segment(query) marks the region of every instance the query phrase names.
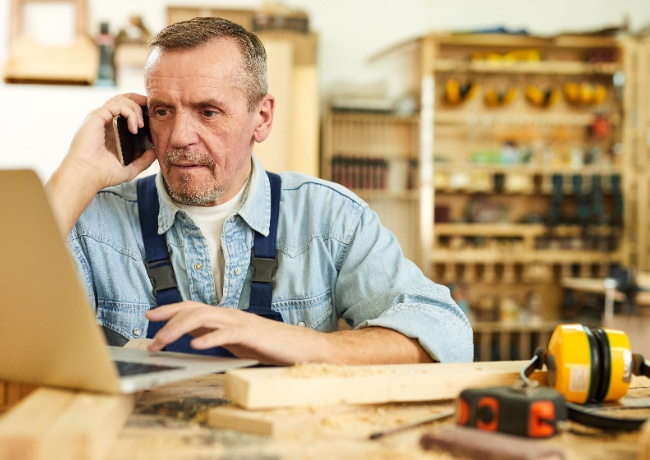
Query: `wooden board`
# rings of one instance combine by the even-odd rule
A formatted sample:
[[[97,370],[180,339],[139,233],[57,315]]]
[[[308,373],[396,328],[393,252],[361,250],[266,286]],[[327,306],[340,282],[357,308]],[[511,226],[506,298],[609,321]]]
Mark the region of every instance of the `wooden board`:
[[[230,429],[271,436],[281,435],[296,429],[316,425],[324,419],[333,415],[338,415],[363,410],[362,406],[328,406],[324,408],[296,408],[261,410],[248,410],[232,405],[223,405],[207,411],[207,423],[210,427]]]
[[[29,395],[33,391],[37,388],[35,385],[20,383],[16,382],[0,381],[0,409],[3,408],[7,409],[13,406]]]
[[[528,361],[505,361],[501,362],[432,364],[360,366],[341,366],[322,364],[307,364],[284,368],[258,368],[231,370],[226,373],[225,396],[239,406],[249,409],[256,409],[337,404],[365,404],[395,402],[424,401],[442,400],[455,398],[464,388],[514,384],[519,378],[519,373]],[[547,373],[539,371],[534,374],[533,379],[545,383]]]
[[[51,459],[55,458],[76,459],[102,459],[108,447],[114,440],[133,408],[134,402],[133,396],[116,395],[103,395],[46,388],[42,388],[35,391],[0,418],[0,459]]]

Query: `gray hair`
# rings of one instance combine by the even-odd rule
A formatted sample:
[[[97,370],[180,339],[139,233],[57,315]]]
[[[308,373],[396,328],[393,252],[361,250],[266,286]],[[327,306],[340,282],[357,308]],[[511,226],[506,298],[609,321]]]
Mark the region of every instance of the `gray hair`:
[[[157,49],[161,51],[186,50],[197,48],[205,45],[213,39],[230,39],[236,42],[243,56],[243,71],[241,77],[243,89],[247,92],[248,108],[251,112],[268,92],[266,52],[261,40],[254,33],[247,31],[244,27],[222,18],[210,17],[197,17],[190,20],[178,22],[167,26],[149,40],[148,45],[150,52]]]

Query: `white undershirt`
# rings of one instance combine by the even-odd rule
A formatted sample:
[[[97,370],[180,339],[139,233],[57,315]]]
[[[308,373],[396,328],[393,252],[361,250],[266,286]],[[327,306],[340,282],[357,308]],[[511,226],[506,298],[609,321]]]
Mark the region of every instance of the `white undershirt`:
[[[224,203],[216,206],[200,207],[202,206],[192,206],[177,204],[180,209],[188,215],[199,228],[206,241],[209,251],[209,256],[213,272],[217,301],[220,302],[223,291],[223,276],[225,269],[225,260],[222,249],[221,240],[224,224],[227,218],[235,212],[240,207],[243,200],[244,192],[247,186],[248,181],[241,189],[236,196]]]

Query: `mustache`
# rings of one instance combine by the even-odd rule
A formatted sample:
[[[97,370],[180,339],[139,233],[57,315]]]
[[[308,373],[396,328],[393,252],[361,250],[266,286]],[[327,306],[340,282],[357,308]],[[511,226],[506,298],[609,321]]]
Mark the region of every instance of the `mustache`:
[[[165,154],[164,162],[169,165],[181,162],[188,162],[192,164],[210,167],[213,167],[215,164],[214,160],[209,156],[193,151],[184,149],[172,149]]]

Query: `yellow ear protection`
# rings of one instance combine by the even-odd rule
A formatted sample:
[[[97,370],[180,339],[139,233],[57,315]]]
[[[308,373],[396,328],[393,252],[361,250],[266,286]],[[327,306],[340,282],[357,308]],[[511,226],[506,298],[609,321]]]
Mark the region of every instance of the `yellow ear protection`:
[[[445,85],[445,102],[451,105],[458,105],[461,103],[471,99],[476,93],[478,91],[479,85],[472,82],[468,82],[462,85],[457,80],[452,78],[447,81]]]
[[[509,105],[513,102],[517,95],[517,89],[514,87],[510,87],[503,91],[498,90],[494,88],[487,88],[484,92],[484,101],[485,105],[492,108],[493,107],[505,106]]]
[[[578,324],[567,324],[556,327],[549,341],[547,350],[540,348],[531,362],[531,366],[537,360],[536,369],[545,363],[548,370],[547,374],[549,385],[564,396],[569,410],[569,418],[581,423],[605,429],[637,429],[646,419],[630,419],[612,418],[587,412],[579,405],[620,399],[627,393],[633,374],[650,377],[650,368],[641,355],[632,353],[627,335],[621,331],[603,328],[591,328]]]
[[[592,84],[585,82],[580,83],[572,82],[567,82],[564,86],[564,94],[566,101],[573,105],[580,105],[584,106],[591,105],[598,105],[603,103],[607,96],[607,90],[605,86],[601,84]]]
[[[633,369],[633,357],[627,336],[621,331],[599,328],[592,329],[579,325],[560,325],[554,331],[550,339],[546,358],[549,384],[565,396],[565,400],[582,404],[620,399],[627,393]]]
[[[526,99],[532,104],[538,107],[546,108],[554,105],[557,100],[559,96],[559,92],[553,88],[543,89],[538,87],[534,85],[528,85],[525,91]]]

